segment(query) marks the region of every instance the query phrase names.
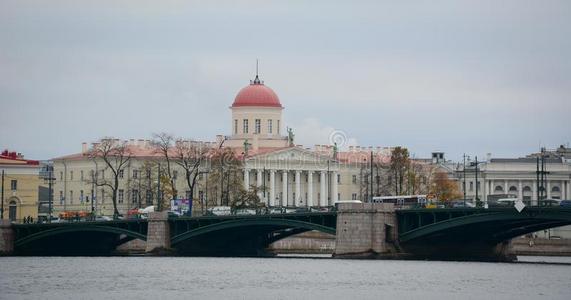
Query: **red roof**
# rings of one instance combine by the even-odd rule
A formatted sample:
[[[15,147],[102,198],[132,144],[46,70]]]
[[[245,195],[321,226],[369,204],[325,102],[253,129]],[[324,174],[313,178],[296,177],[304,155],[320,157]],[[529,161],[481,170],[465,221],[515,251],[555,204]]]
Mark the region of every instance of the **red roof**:
[[[276,107],[283,108],[278,97],[274,91],[270,88],[266,86],[256,76],[256,80],[252,81],[249,85],[241,89],[237,95],[232,106],[233,107],[255,106],[262,107]]]
[[[35,160],[28,160],[23,158],[19,153],[6,150],[4,150],[0,155],[0,160],[2,164],[6,164],[31,165],[39,165],[39,161]]]

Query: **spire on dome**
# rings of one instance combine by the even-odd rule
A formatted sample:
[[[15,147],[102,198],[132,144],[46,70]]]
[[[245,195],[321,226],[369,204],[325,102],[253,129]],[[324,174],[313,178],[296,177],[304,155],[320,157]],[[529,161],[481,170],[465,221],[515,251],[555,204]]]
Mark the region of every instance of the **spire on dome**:
[[[263,84],[263,80],[262,82],[259,78],[258,67],[258,59],[256,59],[256,76],[254,80],[249,83],[257,85]]]

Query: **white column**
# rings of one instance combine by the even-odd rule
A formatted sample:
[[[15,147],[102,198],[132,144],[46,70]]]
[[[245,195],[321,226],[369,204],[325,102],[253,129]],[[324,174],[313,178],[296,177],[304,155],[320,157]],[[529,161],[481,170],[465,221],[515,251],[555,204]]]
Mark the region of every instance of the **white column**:
[[[518,182],[518,196],[519,200],[523,201],[523,195],[522,186],[522,182],[520,179]]]
[[[493,195],[494,193],[494,184],[493,180],[490,180],[489,183],[490,188],[489,189],[489,195]]]
[[[320,193],[319,206],[324,207],[322,206],[327,206],[326,197],[326,171],[321,171],[320,176],[321,185],[320,189]]]
[[[508,182],[506,179],[504,182],[504,194],[508,194]]]
[[[338,173],[334,171],[333,173],[332,171],[332,195],[332,203],[329,204],[332,205],[337,201],[339,200],[338,197]]]
[[[258,188],[258,197],[260,198],[261,202],[265,202],[265,199],[263,199],[263,193],[261,190],[261,189],[263,185],[263,170],[259,169],[258,168],[256,176],[257,175],[256,185]]]
[[[275,170],[270,170],[270,189],[269,194],[270,192],[269,206],[271,207],[275,206]]]
[[[282,206],[288,206],[288,178],[287,174],[288,172],[287,170],[283,170],[282,173],[282,179],[283,183],[282,192]]]
[[[293,202],[295,207],[300,206],[300,199],[302,199],[301,194],[301,171],[297,170],[295,172],[295,179],[296,183],[295,188],[295,198]]]
[[[571,200],[571,181],[567,181],[566,196],[566,200]]]
[[[244,171],[244,188],[247,190],[249,190],[249,171],[250,170],[246,169]]]
[[[547,198],[550,199],[551,199],[551,183],[548,179],[547,184],[547,188],[546,186],[547,192]]]
[[[307,205],[308,207],[312,207],[313,205],[313,172],[309,170],[307,175],[308,177],[307,194],[308,192]]]

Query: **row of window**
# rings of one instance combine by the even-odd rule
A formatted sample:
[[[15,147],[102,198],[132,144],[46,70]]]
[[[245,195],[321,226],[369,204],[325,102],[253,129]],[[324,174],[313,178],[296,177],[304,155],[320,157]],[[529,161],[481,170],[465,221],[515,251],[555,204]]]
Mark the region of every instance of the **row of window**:
[[[105,203],[106,193],[105,189],[101,189],[99,195],[95,195],[95,191],[91,190],[89,195],[85,195],[84,190],[79,190],[79,197],[78,199],[80,204],[89,203],[91,194],[92,199],[98,203],[103,204]],[[153,194],[151,190],[147,189],[144,198],[140,194],[138,189],[132,189],[130,195],[130,199],[132,204],[136,204],[140,202],[138,201],[145,202],[149,205],[152,204]],[[117,200],[118,204],[123,204],[125,201],[125,196],[126,194],[124,189],[117,189]],[[69,200],[68,204],[74,204],[74,191],[70,189],[69,194]],[[62,205],[64,205],[65,200],[63,191],[59,191],[60,203]],[[186,199],[191,199],[190,191],[186,191]],[[199,194],[202,194],[202,191],[199,191]],[[179,198],[176,195],[175,198]]]
[[[261,128],[262,124],[261,119],[255,119],[254,122],[254,133],[256,134],[260,134],[261,132]],[[242,133],[247,134],[249,133],[249,120],[247,119],[243,119],[242,121],[243,129]],[[274,124],[272,119],[268,119],[270,120],[267,120],[267,133],[269,134],[273,134],[273,128]],[[234,134],[238,134],[238,121],[236,118],[234,121]],[[277,124],[277,134],[279,134],[280,122],[280,120],[276,120]]]
[[[105,170],[101,170],[97,172],[90,170],[90,176],[87,180],[95,177],[93,176],[100,176],[101,179],[105,178]],[[132,170],[132,179],[136,179],[140,178],[141,174],[141,170]],[[145,172],[145,179],[151,179],[152,173],[150,169],[146,169]],[[124,170],[122,169],[118,171],[118,178],[123,179],[124,177]],[[69,173],[69,180],[72,181],[74,180],[74,172],[72,169]],[[85,181],[84,172],[82,169],[80,172],[80,181]],[[178,176],[178,171],[174,169],[173,174],[173,179],[177,180]],[[60,170],[60,181],[64,181],[64,172]]]

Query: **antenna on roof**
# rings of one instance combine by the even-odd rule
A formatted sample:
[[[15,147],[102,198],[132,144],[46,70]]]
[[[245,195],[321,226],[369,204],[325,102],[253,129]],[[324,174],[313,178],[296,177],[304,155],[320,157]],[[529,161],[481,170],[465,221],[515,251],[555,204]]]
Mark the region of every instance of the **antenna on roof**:
[[[257,78],[259,73],[258,72],[258,65],[259,61],[257,57],[256,62],[256,76]]]

